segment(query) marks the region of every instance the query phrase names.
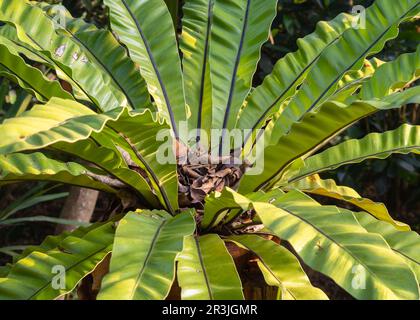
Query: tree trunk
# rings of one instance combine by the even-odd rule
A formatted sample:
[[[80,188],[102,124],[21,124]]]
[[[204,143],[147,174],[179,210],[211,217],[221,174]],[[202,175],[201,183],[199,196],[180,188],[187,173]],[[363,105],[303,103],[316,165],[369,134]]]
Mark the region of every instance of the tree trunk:
[[[77,187],[71,187],[70,192],[68,196],[60,214],[60,218],[69,220],[73,220],[83,222],[88,222],[90,221],[95,208],[99,192],[95,190]],[[56,234],[59,234],[65,231],[72,231],[77,227],[70,225],[58,225],[56,229]]]

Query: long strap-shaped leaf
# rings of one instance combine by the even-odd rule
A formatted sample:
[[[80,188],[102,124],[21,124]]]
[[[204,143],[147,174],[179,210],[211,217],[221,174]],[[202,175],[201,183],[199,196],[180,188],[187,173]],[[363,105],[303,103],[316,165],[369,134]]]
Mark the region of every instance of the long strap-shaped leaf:
[[[201,237],[193,236],[184,237],[184,249],[178,257],[177,279],[181,289],[181,296],[183,300],[244,300],[241,282],[232,258],[228,252],[222,239],[217,234],[209,234]]]
[[[395,2],[386,0],[377,0],[374,4],[365,11],[366,20],[366,24],[365,28],[354,28],[348,29],[336,43],[325,50],[309,73],[298,93],[290,102],[276,122],[274,132],[272,136],[272,143],[276,143],[280,137],[289,131],[291,126],[295,121],[300,120],[308,112],[316,108],[326,101],[330,95],[334,92],[339,80],[349,71],[356,70],[361,67],[366,56],[376,53],[383,47],[386,41],[395,37],[398,33],[398,26],[402,22],[418,13],[419,8],[419,4],[418,0],[408,0]]]
[[[13,257],[13,263],[9,263],[1,267],[0,268],[0,278],[5,278],[10,271],[13,266],[13,264],[22,259],[26,257],[35,251],[42,252],[44,253],[48,251],[58,247],[59,243],[71,233],[66,231],[56,236],[47,236],[40,245],[34,246],[28,246],[22,253],[18,255]],[[73,237],[81,237],[85,235],[85,234],[93,229],[97,226],[95,224],[88,227],[81,227],[71,232]]]
[[[420,237],[415,231],[398,231],[392,226],[385,222],[379,221],[363,212],[355,212],[353,213],[357,220],[368,232],[377,233],[384,237],[384,238],[393,250],[404,258],[407,264],[411,267],[417,278],[418,283],[420,280]],[[349,214],[348,212],[344,212],[344,214]]]
[[[362,162],[367,159],[373,158],[384,159],[394,153],[406,154],[410,152],[420,154],[420,126],[413,126],[406,124],[394,130],[381,133],[371,133],[361,139],[354,139],[345,141],[322,152],[306,159],[302,168],[298,173],[289,180],[289,182],[296,181],[310,175],[328,170],[333,170],[343,165]]]
[[[279,198],[273,204],[261,203],[253,203],[254,208],[266,227],[282,239],[286,240],[291,244],[298,254],[308,266],[329,276],[343,288],[357,298],[362,299],[419,299],[418,286],[415,276],[403,259],[392,251],[382,237],[372,233],[368,233],[358,223],[353,216],[342,214],[336,207],[322,206],[297,192],[291,192]]]
[[[31,248],[31,252],[26,254],[13,265],[5,278],[0,278],[0,300],[9,299],[18,299],[22,300],[37,299],[54,299],[73,290],[80,280],[95,269],[96,265],[100,263],[111,250],[114,236],[114,232],[113,221],[108,223],[96,225],[87,233],[76,231],[66,236],[50,240],[49,244],[41,246],[40,251],[35,248]]]
[[[172,147],[173,142],[169,132],[170,128],[166,124],[162,124],[156,121],[150,112],[146,112],[133,117],[121,117],[117,122],[110,122],[108,126],[119,133],[121,140],[132,150],[127,150],[133,154],[133,160],[137,160],[138,165],[149,175],[150,182],[162,204],[165,206],[166,210],[173,214],[178,208],[178,179],[176,167],[176,162]],[[158,141],[158,136],[163,133],[169,140],[164,143]]]
[[[208,229],[215,228],[223,224],[228,224],[237,218],[242,213],[250,208],[250,200],[263,201],[270,201],[271,199],[283,194],[284,192],[278,188],[272,190],[266,193],[261,191],[249,194],[244,196],[227,187],[220,192],[214,192],[208,195],[205,200],[204,214],[201,221],[200,226],[203,229]]]
[[[55,26],[53,22],[47,17],[42,9],[38,7],[30,5],[27,1],[17,0],[2,0],[0,8],[0,20],[14,25],[18,32],[18,36],[20,40],[27,43],[50,58],[58,66],[60,70],[65,72],[66,76],[72,79],[80,85],[79,87],[99,109],[104,111],[113,109],[121,106],[125,99],[124,95],[118,90],[112,86],[108,85],[111,81],[109,77],[96,68],[95,64],[89,63],[88,57],[80,52],[80,47],[68,37],[56,33]],[[36,25],[32,21],[37,21]]]
[[[109,175],[115,178],[135,190],[144,201],[156,209],[160,207],[159,201],[153,191],[153,188],[142,175],[147,173],[140,172],[130,169],[119,151],[105,146],[98,146],[98,140],[93,134],[93,139],[88,139],[70,143],[63,142],[54,144],[52,149],[62,152],[65,152],[85,161],[92,163],[99,167]],[[103,135],[102,131],[99,135]]]
[[[164,163],[161,167],[159,163],[150,166],[146,161],[146,166],[138,158],[143,153],[129,145],[113,128],[106,127],[98,133],[92,133],[88,139],[84,138],[84,140],[67,142],[57,142],[50,146],[53,150],[63,151],[88,162],[97,165],[109,175],[114,177],[134,189],[143,200],[154,208],[159,208],[160,204],[156,195],[166,192],[163,188],[165,188],[164,183],[160,183],[159,177],[166,177],[166,181],[170,181],[169,177],[176,175],[174,167],[169,173]],[[156,123],[151,114],[147,112],[128,119],[136,122],[141,128],[141,123],[146,123],[145,127],[151,126],[154,122],[159,129],[160,125]],[[153,144],[149,145],[147,139],[141,139],[149,148],[150,153],[154,154]],[[165,205],[164,197],[160,195],[161,204]],[[151,176],[151,182],[147,181],[147,175]],[[153,163],[153,155],[149,154],[149,157]],[[117,120],[122,122],[122,116]],[[154,170],[158,173],[156,176]]]
[[[53,97],[59,97],[65,99],[73,99],[72,95],[65,91],[64,90],[57,81],[52,81],[45,77],[40,70],[26,64],[24,60],[17,54],[13,54],[7,47],[7,42],[0,36],[0,74],[5,76],[18,83],[23,88],[35,96],[38,100],[46,102]]]
[[[16,28],[13,25],[7,24],[0,28],[1,42],[5,44],[10,52],[16,55],[17,54],[30,60],[34,62],[38,62],[46,67],[51,69],[55,69],[58,77],[71,85],[72,89],[72,95],[77,99],[85,101],[89,101],[90,100],[79,83],[77,83],[74,81],[67,75],[65,70],[53,61],[50,59],[49,55],[39,51],[26,42],[20,40],[18,36]]]
[[[107,224],[108,222],[103,223],[94,223],[89,226],[85,227],[80,227],[70,232],[66,231],[58,235],[47,236],[42,242],[41,244],[33,246],[29,246],[18,255],[13,258],[13,262],[6,265],[9,270],[13,267],[13,263],[17,263],[18,261],[23,259],[30,255],[31,253],[36,252],[40,252],[45,253],[51,250],[55,250],[59,247],[61,242],[66,239],[70,234],[71,237],[82,238],[88,233],[96,229],[104,224]],[[116,222],[121,217],[118,215],[111,220]]]
[[[31,109],[14,118],[6,119],[0,126],[0,133],[2,137],[0,144],[0,154],[4,154],[26,150],[40,149],[61,141],[72,142],[88,138],[94,132],[98,132],[102,131],[107,121],[118,119],[124,111],[120,109],[104,114],[98,114],[83,105],[71,100],[65,100],[57,98],[52,98],[47,105],[36,105]]]
[[[420,75],[420,46],[418,46],[417,51],[413,53],[403,54],[393,61],[386,63],[379,67],[373,76],[363,87],[360,93],[360,97],[364,100],[383,97],[393,92],[406,86],[417,79]]]
[[[83,187],[90,188],[112,193],[116,193],[116,190],[103,183],[96,181],[89,177],[89,169],[77,163],[71,162],[66,163],[51,159],[40,153],[25,154],[17,153],[6,155],[0,155],[0,185],[22,181],[37,180],[41,180],[59,182]]]
[[[195,222],[190,211],[182,213],[174,217],[163,211],[143,211],[139,213],[130,212],[121,220],[117,229],[115,238],[110,266],[110,272],[105,276],[98,299],[155,300],[165,299],[171,288],[174,278],[175,260],[178,253],[182,251],[183,239],[194,232]]]
[[[183,69],[185,88],[185,95],[186,101],[191,113],[191,118],[188,120],[190,129],[197,129],[197,138],[199,139],[202,127],[208,134],[211,127],[212,112],[209,55],[210,34],[212,21],[214,0],[188,0],[183,7],[183,17],[182,21],[183,25],[180,41],[180,45],[183,55]]]
[[[204,212],[200,226],[203,229],[215,228],[223,224],[228,224],[237,218],[244,212],[252,208],[250,206],[250,201],[257,201],[268,202],[272,199],[284,194],[284,192],[278,188],[273,189],[267,193],[260,191],[243,196],[230,188],[226,187],[220,192],[214,192],[206,197]]]
[[[159,110],[172,126],[175,137],[179,137],[178,127],[180,121],[186,121],[185,102],[180,60],[178,53],[175,33],[171,17],[163,0],[105,0],[105,4],[110,8],[111,26],[118,35],[120,40],[126,45],[130,53],[130,57],[140,66],[140,71],[147,84],[150,93],[153,97]],[[159,20],[159,27],[155,25]]]
[[[393,224],[397,229],[406,231],[411,229],[407,224],[394,220],[389,213],[386,207],[383,203],[375,202],[367,198],[363,198],[354,189],[344,186],[337,186],[334,180],[330,179],[324,180],[320,179],[318,175],[314,175],[290,184],[284,187],[287,189],[291,189],[296,188],[306,193],[319,195],[340,200],[355,206],[369,213],[380,220],[386,221]]]
[[[268,240],[256,235],[243,235],[239,236],[231,236],[228,239],[249,250],[256,254],[259,258],[258,264],[268,285],[279,287],[279,299],[284,300],[324,300],[328,299],[325,293],[319,289],[313,286],[301,266],[298,260],[290,251],[270,240]]]
[[[259,1],[255,0],[228,0],[224,1],[216,1],[214,8],[214,22],[212,27],[210,49],[210,61],[211,79],[213,87],[212,93],[213,115],[212,128],[225,129],[231,129],[235,127],[238,113],[251,87],[252,78],[259,60],[261,47],[268,37],[268,32],[276,13],[276,0]]]
[[[40,245],[34,246],[29,246],[20,254],[14,257],[13,258],[13,263],[8,263],[0,268],[0,278],[6,278],[8,274],[13,266],[13,264],[22,259],[26,257],[35,251],[42,252],[44,253],[48,251],[58,247],[59,243],[68,236],[70,232],[66,231],[56,236],[47,236]],[[84,235],[90,230],[92,226],[90,227],[80,227],[72,232],[72,236],[82,237]]]
[[[282,137],[278,144],[267,147],[264,152],[264,159],[258,159],[255,161],[264,161],[264,165],[263,172],[258,175],[253,175],[245,174],[240,182],[239,191],[245,194],[261,188],[265,186],[269,183],[272,185],[279,180],[279,176],[286,167],[294,160],[314,150],[324,142],[336,135],[345,128],[357,121],[380,110],[385,110],[399,107],[407,103],[420,101],[420,88],[415,87],[400,93],[396,93],[385,98],[380,101],[356,101],[348,105],[336,102],[330,102],[326,103],[317,111],[307,113],[301,121],[294,124],[291,129],[289,134]]]
[[[247,210],[249,205],[249,199],[241,194],[235,192],[231,192],[231,188],[227,188],[220,192],[216,192],[212,193],[206,197],[204,210],[205,214],[201,222],[201,227],[207,229],[215,226],[221,222],[228,212],[229,209],[233,209],[238,207],[239,204],[243,210]]]
[[[161,143],[155,140],[159,133],[168,131],[169,127],[156,120],[148,110],[137,114],[130,114],[127,109],[117,109],[101,114],[96,114],[88,108],[74,101],[59,99],[52,99],[48,104],[41,106],[36,106],[29,111],[16,118],[8,119],[0,126],[0,135],[4,137],[0,142],[0,154],[51,147],[58,143],[76,143],[91,137],[101,143],[117,143],[131,153],[133,161],[138,160],[137,165],[146,172],[157,195],[167,210],[173,213],[178,209],[176,163],[170,159],[159,159]],[[97,159],[93,153],[79,155],[89,161]],[[77,147],[67,145],[67,151],[77,155]],[[169,148],[168,153],[172,153],[172,142],[169,140]],[[102,164],[105,170],[110,170],[109,164]],[[144,190],[144,180],[139,187],[139,191]],[[85,144],[79,151],[87,151]],[[116,172],[118,174],[126,175],[126,173]],[[109,155],[108,150],[102,150]],[[128,178],[118,177],[124,180]]]
[[[79,124],[69,123],[63,128],[59,129],[67,121],[74,121],[70,118],[85,115],[96,115],[84,106],[75,102],[54,99],[43,106],[35,106],[30,112],[22,114],[21,117],[7,120],[0,130],[5,136],[3,140],[1,153],[5,153],[42,148],[48,146],[60,151],[64,151],[98,166],[112,176],[136,190],[147,202],[155,207],[160,206],[150,186],[142,175],[130,169],[123,159],[119,151],[115,149],[111,138],[102,137],[104,129],[97,135],[90,133],[89,125],[95,126],[95,120],[84,118]],[[112,147],[98,145],[98,140],[102,143],[107,139]],[[106,115],[100,115],[102,123],[99,128],[107,121]],[[151,116],[143,120],[149,125],[153,122]],[[80,118],[73,120],[78,123]],[[116,119],[115,115],[109,119]],[[86,126],[80,126],[82,122]]]
[[[316,27],[315,32],[305,37],[297,42],[298,48],[296,52],[288,54],[276,63],[271,74],[264,79],[263,83],[252,92],[247,100],[247,104],[241,113],[238,122],[237,127],[243,129],[255,129],[262,125],[266,119],[272,115],[284,101],[294,95],[297,87],[301,84],[305,77],[319,57],[322,51],[340,38],[345,30],[351,27],[351,22],[356,18],[347,14],[341,14],[329,22],[319,22]]]
[[[82,19],[75,19],[68,12],[63,27],[69,33],[70,39],[80,46],[89,60],[105,73],[110,79],[113,85],[124,93],[128,103],[133,109],[140,110],[151,105],[149,96],[145,82],[140,75],[138,69],[133,62],[128,56],[125,49],[119,44],[110,31],[97,29],[94,25],[85,23]],[[45,11],[52,20],[62,18],[63,12],[63,7],[53,6],[42,4]],[[127,104],[123,103],[122,106]]]
[[[345,215],[338,208],[331,206],[323,206],[302,193],[297,191],[292,191],[285,194],[272,197],[268,203],[259,201],[257,193],[253,195],[249,202],[258,215],[265,227],[280,238],[289,242],[298,254],[308,266],[327,275],[356,298],[363,299],[419,299],[418,285],[414,274],[402,258],[393,252],[383,238],[376,234],[370,234],[360,225],[352,215]],[[238,203],[237,208],[243,207],[243,203]],[[232,190],[227,190],[231,193],[236,193]],[[266,198],[263,194],[261,199]]]
[[[33,62],[38,62],[51,68],[53,67],[53,62],[48,61],[48,57],[47,57],[42,53],[37,51],[27,43],[24,42],[19,39],[16,28],[10,24],[5,24],[0,27],[0,35],[1,43],[7,47],[9,51],[15,55],[18,54],[24,56],[30,60],[35,61]]]

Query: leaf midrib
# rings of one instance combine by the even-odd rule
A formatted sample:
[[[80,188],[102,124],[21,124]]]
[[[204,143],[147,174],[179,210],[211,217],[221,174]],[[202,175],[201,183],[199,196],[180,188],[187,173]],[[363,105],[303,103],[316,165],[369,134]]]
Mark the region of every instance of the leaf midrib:
[[[108,244],[103,247],[87,256],[73,264],[66,268],[65,269],[66,272],[76,267],[80,264],[103,251],[111,245]],[[30,296],[26,299],[28,300],[31,300],[43,290],[52,283],[50,281],[49,279],[45,284],[34,293]],[[69,292],[72,290],[67,290],[65,291]],[[58,248],[54,248],[53,250],[56,249]],[[111,250],[110,248],[109,252]],[[63,254],[65,254],[64,251]]]
[[[402,251],[391,247],[392,250],[399,254],[403,257],[406,258],[406,259],[411,261],[417,265],[420,266],[420,261],[417,261],[416,259],[409,256],[405,253]]]
[[[398,151],[402,151],[407,150],[407,154],[413,149],[420,149],[420,145],[411,145],[413,146],[397,147],[399,148],[388,149],[381,152],[371,153],[367,155],[354,158],[348,160],[340,161],[328,166],[324,166],[305,172],[305,170],[303,174],[299,175],[288,181],[288,183],[292,183],[298,180],[302,179],[315,173],[321,172],[329,169],[333,170],[338,167],[343,165],[350,164],[356,162],[356,163],[360,160],[366,159],[383,155],[385,156],[389,156],[393,153],[398,153]],[[314,156],[322,155],[322,153]]]
[[[166,220],[162,220],[153,237],[150,246],[139,273],[137,276],[135,283],[132,290],[130,299],[133,300],[134,295],[136,294],[139,283],[140,282],[153,251],[154,251],[156,243],[158,240],[163,228],[167,222],[168,220],[164,219]]]
[[[209,300],[214,300],[214,296],[212,291],[211,288],[207,273],[206,267],[205,266],[203,257],[199,241],[198,237],[194,236],[193,235],[195,244],[197,250],[197,254],[199,258],[199,260],[205,281],[207,290],[209,296]]]
[[[222,129],[226,129],[229,119],[230,111],[234,92],[236,83],[237,71],[238,70],[244,43],[246,32],[248,25],[249,15],[251,0],[247,0],[246,8],[245,11],[244,20],[241,32],[241,36],[236,57],[235,62],[234,68],[232,74],[230,87],[229,92],[228,100],[224,116],[223,124]],[[223,130],[222,135],[220,140],[219,151],[219,156],[223,155],[222,154],[223,148],[223,143],[224,137],[226,133],[226,130]]]
[[[201,141],[200,140],[202,116],[203,103],[204,99],[205,80],[205,76],[207,71],[207,64],[209,57],[209,45],[211,26],[212,21],[211,20],[213,15],[212,11],[214,2],[213,0],[209,0],[207,16],[208,16],[206,33],[205,40],[205,44],[203,56],[203,69],[201,75],[199,102],[197,120],[197,142]]]
[[[163,82],[162,77],[158,69],[157,64],[151,50],[149,43],[146,38],[138,20],[137,19],[127,3],[126,0],[121,0],[121,1],[135,24],[146,50],[156,76],[163,94],[168,111],[170,118],[175,137],[178,141],[179,136],[171,104],[167,93],[166,88]]]

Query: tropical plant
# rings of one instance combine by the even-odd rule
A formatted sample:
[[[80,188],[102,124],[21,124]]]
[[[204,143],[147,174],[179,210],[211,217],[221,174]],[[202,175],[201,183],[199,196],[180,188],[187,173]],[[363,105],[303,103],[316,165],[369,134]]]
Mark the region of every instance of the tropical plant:
[[[393,219],[384,205],[361,197],[355,190],[320,178],[319,173],[371,158],[383,159],[394,153],[420,153],[419,126],[404,125],[393,131],[370,134],[359,140],[349,140],[317,153],[319,149],[345,129],[363,118],[380,111],[420,102],[420,87],[411,85],[419,76],[420,51],[404,54],[390,63],[369,58],[380,51],[388,40],[397,37],[400,24],[418,16],[419,0],[388,1],[378,0],[366,10],[364,28],[357,24],[359,17],[343,14],[328,22],[320,22],[314,33],[298,41],[298,50],[279,60],[260,86],[250,88],[262,47],[269,35],[269,29],[276,12],[276,0],[187,0],[183,7],[182,32],[178,39],[168,8],[163,0],[104,0],[109,9],[112,31],[102,30],[73,17],[61,7],[19,0],[0,0],[0,20],[7,24],[0,30],[1,72],[32,94],[41,103],[16,117],[6,120],[0,127],[0,176],[2,184],[28,180],[45,180],[91,188],[119,195],[125,208],[121,214],[113,215],[106,221],[46,239],[40,246],[28,248],[0,271],[0,299],[53,299],[70,292],[88,275],[93,278],[99,299],[244,299],[242,264],[257,264],[261,276],[279,299],[327,299],[326,293],[312,285],[303,268],[321,272],[357,299],[419,299],[420,237],[407,225]],[[33,61],[53,69],[59,81],[46,77],[27,61]],[[340,200],[337,205],[321,205],[312,195]],[[63,285],[55,285],[57,266],[66,272]],[[231,132],[241,132],[242,143],[238,144]],[[60,160],[63,152],[75,159],[68,162]],[[209,145],[205,137],[215,135]]]

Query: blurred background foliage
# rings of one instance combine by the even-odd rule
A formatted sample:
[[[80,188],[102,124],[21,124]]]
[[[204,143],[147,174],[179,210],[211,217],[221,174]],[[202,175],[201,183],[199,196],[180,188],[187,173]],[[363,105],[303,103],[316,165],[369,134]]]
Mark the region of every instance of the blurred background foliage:
[[[420,232],[420,198],[419,177],[420,161],[418,157],[411,155],[396,155],[384,160],[374,160],[344,167],[333,172],[324,174],[324,178],[334,178],[340,184],[355,188],[361,195],[386,204],[390,212],[395,218],[410,224],[415,231]],[[50,184],[28,183],[0,187],[0,260],[7,261],[6,255],[12,255],[26,245],[39,243],[46,236],[54,232],[54,224],[63,222],[56,219],[68,190],[64,187]],[[341,12],[350,12],[355,5],[369,6],[374,0],[279,0],[277,16],[273,23],[270,39],[263,47],[261,60],[256,75],[254,85],[258,85],[272,69],[275,62],[286,54],[297,49],[296,40],[314,31],[317,21],[332,19]],[[403,123],[420,124],[419,105],[411,105],[400,109],[378,113],[362,121],[336,138],[334,143],[353,138],[359,138],[371,132],[381,132],[396,128]],[[31,107],[35,101],[21,89],[0,77],[0,123],[6,118],[17,115]],[[100,27],[107,27],[108,21],[107,12],[101,0],[48,0],[49,3],[64,5],[75,16],[80,17]],[[415,51],[416,46],[420,43],[420,25],[412,22],[403,25],[398,38],[388,43],[384,51],[376,57],[386,61],[393,59],[402,53]],[[113,200],[101,194],[95,216],[99,217],[108,210],[112,210]],[[177,0],[164,0],[172,7],[177,7]],[[43,70],[46,74],[53,73],[49,70]]]

